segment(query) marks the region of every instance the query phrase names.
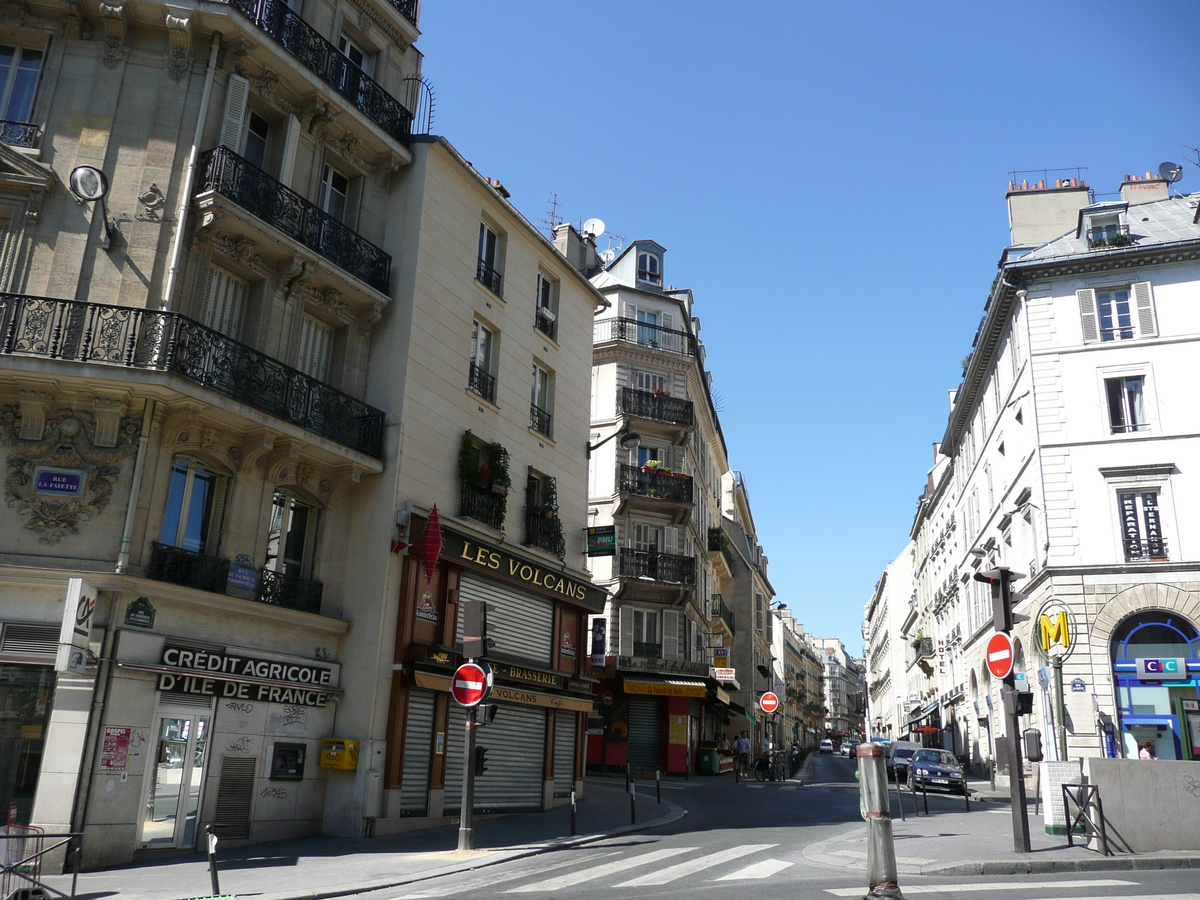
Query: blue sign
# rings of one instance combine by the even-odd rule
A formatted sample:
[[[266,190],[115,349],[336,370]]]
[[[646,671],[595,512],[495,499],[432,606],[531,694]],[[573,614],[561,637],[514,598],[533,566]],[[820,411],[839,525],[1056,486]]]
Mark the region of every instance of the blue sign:
[[[231,564],[229,568],[227,582],[228,587],[253,591],[257,589],[259,572],[254,568]]]
[[[1182,658],[1138,658],[1136,662],[1137,666],[1137,676],[1139,680],[1186,680],[1188,676],[1186,670],[1186,660]]]
[[[33,492],[63,496],[79,496],[83,494],[85,482],[85,472],[78,470],[72,470],[47,467],[36,467],[34,476]]]

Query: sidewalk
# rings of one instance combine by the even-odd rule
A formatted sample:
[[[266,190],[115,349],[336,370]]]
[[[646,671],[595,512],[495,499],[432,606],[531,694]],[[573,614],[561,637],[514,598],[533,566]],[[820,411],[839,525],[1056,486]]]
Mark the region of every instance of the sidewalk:
[[[1172,851],[1108,856],[1082,847],[1077,837],[1074,848],[1067,845],[1066,836],[1045,834],[1043,814],[1035,815],[1033,798],[1028,803],[1031,852],[1027,854],[1013,851],[1011,808],[1008,792],[992,791],[987,781],[970,779],[971,797],[969,813],[961,796],[929,792],[928,797],[929,815],[925,815],[924,797],[917,795],[920,817],[914,815],[913,796],[904,791],[905,819],[901,820],[894,787],[890,793],[893,835],[899,875],[998,875],[1187,868],[1200,869],[1200,852]],[[806,846],[802,853],[808,861],[866,873],[866,825],[858,823],[839,836]],[[837,792],[857,793],[857,785],[814,785],[807,781],[806,793]]]
[[[318,837],[276,842],[217,852],[221,892],[270,900],[319,900],[404,884],[486,866],[529,855],[665,825],[686,815],[686,810],[671,802],[656,803],[653,784],[637,783],[637,825],[630,825],[630,804],[623,780],[589,779],[577,810],[578,837],[570,837],[570,806],[539,813],[475,818],[476,851],[457,851],[458,825],[448,826],[371,839],[343,839]],[[159,900],[207,896],[212,893],[206,856],[188,853],[154,862],[80,875],[75,897],[90,900],[112,897],[121,900]],[[52,886],[69,893],[70,875],[44,879]]]

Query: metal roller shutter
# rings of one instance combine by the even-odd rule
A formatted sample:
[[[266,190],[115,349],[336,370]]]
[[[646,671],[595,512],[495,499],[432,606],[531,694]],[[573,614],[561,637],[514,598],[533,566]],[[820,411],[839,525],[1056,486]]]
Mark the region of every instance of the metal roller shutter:
[[[498,655],[523,659],[545,665],[551,663],[553,639],[553,602],[464,572],[460,582],[460,598],[481,600],[487,603],[488,636],[495,642],[494,650]],[[456,638],[461,644],[462,634],[462,618],[460,614],[456,628]]]
[[[500,703],[494,723],[478,730],[476,737],[477,746],[487,747],[487,773],[475,779],[475,812],[529,811],[542,809],[545,748],[545,710]],[[444,805],[445,815],[455,815],[460,808],[463,774],[464,727],[467,710],[456,705],[451,707]]]
[[[554,790],[557,797],[568,793],[574,788],[575,757],[578,717],[577,713],[560,710],[556,713],[554,768]]]
[[[660,737],[661,703],[658,697],[630,696],[629,701],[629,721],[628,758],[631,768],[638,770],[655,770],[661,767],[661,744]]]
[[[412,689],[409,696],[401,786],[401,813],[411,815],[425,815],[427,808],[428,790],[436,693],[431,691]]]

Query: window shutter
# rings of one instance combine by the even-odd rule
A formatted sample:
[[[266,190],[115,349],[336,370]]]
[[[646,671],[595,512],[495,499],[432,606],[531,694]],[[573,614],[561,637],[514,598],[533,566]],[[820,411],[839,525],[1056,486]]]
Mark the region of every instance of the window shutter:
[[[300,346],[296,367],[301,371],[321,381],[327,381],[332,350],[334,331],[332,327],[305,313],[302,318]]]
[[[663,312],[660,319],[661,325],[664,329],[669,329],[673,328],[673,323],[672,315],[667,312]]]
[[[1076,291],[1079,305],[1084,343],[1092,343],[1100,340],[1097,315],[1095,291],[1090,288]]]
[[[204,301],[201,318],[203,324],[235,340],[240,340],[249,288],[248,282],[215,265],[209,267]]]
[[[1151,286],[1150,282],[1141,282],[1132,284],[1132,292],[1134,296],[1136,308],[1138,337],[1152,337],[1157,335],[1157,331]]]
[[[633,656],[634,633],[633,628],[633,610],[624,606],[619,609],[620,655]]]
[[[633,537],[634,549],[644,551],[648,549],[649,543],[649,530],[648,526],[642,523],[633,523]]]
[[[670,660],[680,660],[679,631],[680,626],[679,619],[679,612],[675,610],[663,610],[662,615],[662,651],[663,659]]]
[[[242,126],[246,113],[249,90],[249,81],[242,76],[231,74],[228,81],[225,113],[222,127],[220,143],[236,153],[241,153],[241,138]]]
[[[295,164],[298,152],[298,144],[300,132],[300,124],[297,116],[289,114],[287,118],[282,159],[281,163],[279,180],[286,186],[291,186],[294,173]]]
[[[358,226],[358,220],[361,203],[363,181],[362,177],[350,178],[344,220],[344,224],[352,230],[356,230]]]
[[[304,545],[301,563],[302,578],[313,578],[315,558],[315,550],[320,516],[317,507],[309,507],[304,538]]]
[[[669,526],[664,529],[664,546],[661,552],[668,554],[674,554],[677,543],[677,528]]]

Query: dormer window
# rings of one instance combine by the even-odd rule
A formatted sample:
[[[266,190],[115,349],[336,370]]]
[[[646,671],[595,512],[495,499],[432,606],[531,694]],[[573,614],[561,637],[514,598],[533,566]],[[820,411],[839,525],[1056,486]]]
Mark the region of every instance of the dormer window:
[[[656,285],[661,285],[662,280],[661,269],[661,263],[657,255],[647,252],[643,252],[638,254],[638,271],[637,276],[639,280],[649,282]]]
[[[1120,213],[1110,213],[1103,215],[1095,215],[1085,219],[1086,233],[1089,249],[1097,249],[1109,247],[1127,246],[1132,243],[1129,233],[1128,225],[1122,222]]]

